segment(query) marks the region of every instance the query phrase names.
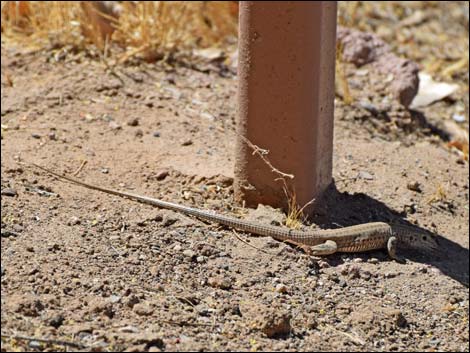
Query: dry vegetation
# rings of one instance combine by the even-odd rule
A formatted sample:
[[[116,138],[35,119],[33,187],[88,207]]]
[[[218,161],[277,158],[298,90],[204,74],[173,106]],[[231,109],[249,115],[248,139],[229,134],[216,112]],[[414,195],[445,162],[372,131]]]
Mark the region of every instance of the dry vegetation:
[[[56,48],[71,46],[75,49],[85,49],[93,45],[102,51],[107,53],[116,47],[120,48],[120,59],[138,56],[148,60],[159,58],[175,51],[182,51],[198,47],[219,46],[231,41],[236,37],[237,25],[236,19],[238,6],[236,2],[225,2],[221,1],[209,2],[198,1],[192,2],[177,1],[171,2],[162,1],[142,2],[123,2],[105,6],[103,2],[61,2],[57,1],[45,2],[22,1],[18,2],[3,1],[1,14],[2,26],[2,38],[7,41],[15,41],[33,48],[52,46]]]

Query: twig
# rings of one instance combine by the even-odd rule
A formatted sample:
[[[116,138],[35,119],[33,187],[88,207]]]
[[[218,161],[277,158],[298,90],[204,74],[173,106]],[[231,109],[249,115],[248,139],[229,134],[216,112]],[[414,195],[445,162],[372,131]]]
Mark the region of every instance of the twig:
[[[251,244],[239,236],[237,232],[234,230],[233,229],[233,233],[236,238],[247,245],[253,248],[269,255],[275,255],[275,254],[268,252]]]
[[[328,324],[325,324],[325,326],[334,331],[343,335],[347,337],[353,342],[359,345],[364,346],[366,343],[363,339],[358,336],[357,334],[354,336],[351,334],[344,331],[341,331]]]
[[[294,179],[294,175],[285,173],[274,167],[271,163],[266,156],[269,152],[270,151],[261,148],[255,145],[250,141],[242,135],[238,134],[238,135],[253,151],[253,155],[257,154],[263,161],[263,162],[271,168],[271,171],[279,175],[283,178],[287,177],[291,179]]]
[[[52,339],[40,338],[33,337],[21,335],[13,335],[5,334],[1,333],[1,338],[20,340],[31,341],[35,341],[45,343],[58,345],[67,346],[75,348],[83,349],[87,348],[87,346],[81,343],[77,342],[68,341]]]
[[[87,162],[87,160],[83,160],[80,166],[79,167],[72,175],[77,176],[86,164]]]

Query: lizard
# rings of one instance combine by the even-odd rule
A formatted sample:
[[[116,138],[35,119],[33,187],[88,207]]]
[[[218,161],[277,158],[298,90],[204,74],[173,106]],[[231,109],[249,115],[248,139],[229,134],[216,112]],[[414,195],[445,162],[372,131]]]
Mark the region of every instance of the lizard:
[[[90,189],[170,210],[194,217],[203,220],[261,236],[269,236],[276,240],[294,244],[300,247],[310,255],[319,256],[329,255],[338,252],[350,253],[382,249],[387,249],[389,256],[399,262],[404,262],[396,253],[398,245],[403,245],[426,252],[433,253],[440,248],[436,237],[422,230],[409,226],[398,224],[390,224],[383,222],[372,222],[335,229],[307,230],[308,231],[291,229],[279,226],[261,224],[216,213],[150,197],[90,184],[69,176],[63,175],[33,163],[34,166],[49,174],[77,185]]]

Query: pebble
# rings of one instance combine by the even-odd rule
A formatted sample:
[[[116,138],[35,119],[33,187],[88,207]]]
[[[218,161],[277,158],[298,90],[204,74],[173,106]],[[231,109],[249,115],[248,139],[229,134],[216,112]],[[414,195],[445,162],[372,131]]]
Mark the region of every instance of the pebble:
[[[345,275],[347,275],[349,272],[349,266],[347,265],[341,265],[339,266],[340,274]]]
[[[121,300],[121,296],[117,295],[111,295],[109,299],[111,303],[117,303]]]
[[[162,181],[163,180],[169,175],[169,171],[167,170],[163,170],[159,172],[158,172],[156,176],[156,178],[158,181]]]
[[[360,268],[357,266],[352,266],[349,270],[349,277],[352,279],[360,278]]]
[[[127,121],[127,125],[129,126],[133,126],[134,127],[139,125],[139,121],[138,118],[132,118],[134,119],[129,119],[131,120]]]
[[[31,349],[38,350],[42,348],[42,344],[39,342],[35,340],[33,340],[28,343],[30,344],[28,344]]]
[[[438,275],[442,275],[442,272],[439,268],[433,267],[431,268],[431,272]]]
[[[376,258],[370,258],[368,261],[368,263],[377,264],[379,263],[379,260]]]
[[[449,300],[449,303],[452,304],[456,304],[464,300],[460,297],[455,296],[451,296]]]
[[[80,224],[80,219],[78,217],[74,216],[72,216],[67,223],[67,225],[71,226]]]
[[[216,277],[213,277],[209,278],[207,283],[212,287],[226,290],[231,288],[232,286],[232,281],[228,278]]]
[[[466,118],[465,115],[461,114],[457,114],[456,113],[452,114],[452,116],[453,120],[459,123],[461,123],[465,122]]]
[[[365,280],[369,280],[372,276],[371,272],[367,271],[362,271],[361,275],[361,279],[362,278]]]
[[[188,146],[193,144],[193,141],[191,140],[186,140],[182,142],[182,146]]]
[[[135,137],[141,138],[141,136],[142,138],[144,134],[142,129],[137,129],[135,132]]]
[[[137,326],[127,325],[129,326],[125,326],[119,329],[120,332],[127,333],[137,333],[139,332],[139,328],[135,327]]]
[[[275,290],[276,292],[284,294],[288,292],[288,289],[286,285],[281,283],[280,283],[276,285]]]
[[[109,127],[113,130],[118,130],[122,128],[121,125],[114,121],[110,121],[109,123]]]
[[[62,325],[65,319],[63,315],[61,314],[59,314],[54,316],[50,319],[48,324],[53,327],[57,329],[58,328]]]
[[[357,178],[367,180],[373,180],[376,178],[373,175],[366,171],[360,171],[357,176]]]
[[[403,328],[407,326],[407,321],[403,314],[400,310],[392,310],[386,314],[393,319],[394,323],[397,327]]]
[[[426,273],[428,272],[428,268],[425,266],[423,266],[419,268],[418,271],[422,273]]]
[[[2,190],[1,193],[2,196],[8,196],[12,197],[17,196],[17,194],[16,190],[15,190],[11,188],[6,188]]]
[[[153,133],[154,138],[155,137],[160,137],[161,136],[160,132],[156,131]]]
[[[422,192],[422,190],[419,182],[415,181],[407,184],[407,188],[412,191],[414,191],[420,193]]]
[[[183,251],[183,255],[189,258],[193,258],[196,254],[193,250],[188,249]]]
[[[41,137],[41,135],[37,133],[32,133],[31,136],[36,139],[40,139]]]
[[[135,304],[133,307],[133,311],[137,314],[141,316],[148,316],[152,314],[154,310],[148,304],[144,303],[138,303],[140,304]]]

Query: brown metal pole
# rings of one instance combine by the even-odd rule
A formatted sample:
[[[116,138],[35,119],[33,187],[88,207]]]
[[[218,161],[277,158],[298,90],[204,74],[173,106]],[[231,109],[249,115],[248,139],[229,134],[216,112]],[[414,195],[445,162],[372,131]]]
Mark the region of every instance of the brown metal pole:
[[[282,172],[294,175],[294,179],[284,178],[295,192],[298,205],[302,206],[313,199],[318,199],[332,181],[333,118],[336,28],[337,3],[332,1],[240,1],[239,41],[239,88],[238,139],[236,149],[235,180],[235,199],[239,202],[245,202],[247,206],[255,206],[259,203],[286,208],[287,201],[279,175],[252,150],[247,141],[270,152],[265,156],[273,166]]]

